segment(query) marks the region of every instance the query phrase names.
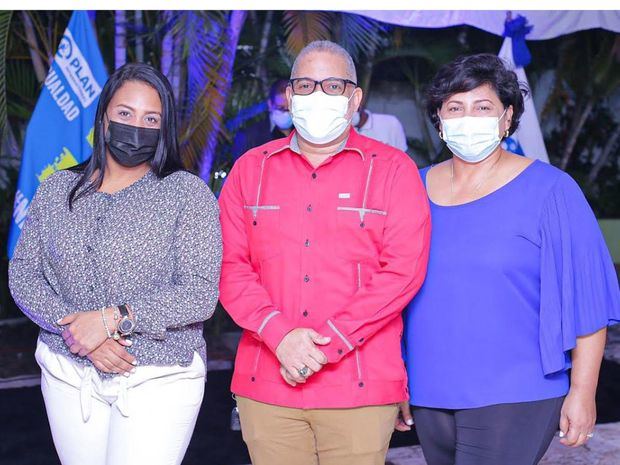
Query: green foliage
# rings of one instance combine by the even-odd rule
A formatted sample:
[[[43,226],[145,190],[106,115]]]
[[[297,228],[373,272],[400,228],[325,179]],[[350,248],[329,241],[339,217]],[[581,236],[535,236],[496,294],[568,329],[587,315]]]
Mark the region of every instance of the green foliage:
[[[437,29],[423,29],[387,26],[370,19],[350,13],[315,11],[248,12],[236,50],[227,50],[231,13],[223,11],[143,11],[144,29],[138,30],[132,25],[133,11],[127,13],[128,61],[135,60],[135,42],[138,37],[143,40],[145,61],[158,68],[162,67],[162,42],[168,34],[174,44],[179,75],[177,85],[181,147],[188,166],[197,167],[215,131],[219,143],[213,171],[228,171],[232,163],[229,146],[234,134],[221,129],[223,123],[234,118],[241,112],[265,100],[266,90],[278,78],[288,78],[294,57],[311,40],[332,39],[347,49],[355,59],[359,81],[367,95],[372,93],[377,83],[387,81],[406,83],[416,104],[413,109],[423,119],[424,88],[441,65],[462,54],[498,51],[503,39],[467,26]],[[600,30],[588,30],[551,40],[527,42],[534,58],[527,71],[532,89],[550,94],[543,105],[541,121],[551,162],[560,164],[572,134],[576,134],[566,170],[579,181],[597,214],[606,217],[620,217],[620,143],[610,148],[607,163],[601,168],[593,182],[589,182],[593,168],[620,120],[612,104],[620,87],[620,35]],[[0,12],[0,55],[4,49],[7,55],[0,57],[0,128],[7,119],[15,140],[11,152],[18,155],[25,130],[40,90],[31,55],[35,54],[48,66],[71,13],[67,11],[28,11],[37,43],[27,45],[23,12]],[[114,11],[97,12],[96,31],[104,60],[111,71],[114,61]],[[420,165],[439,161],[447,156],[445,150],[438,153],[435,135],[425,127],[420,127],[421,139],[409,139],[410,148]],[[11,206],[14,189],[15,169],[0,165],[0,197]],[[551,70],[557,76],[550,89],[538,88],[539,78]],[[0,219],[3,251],[11,209],[5,208]],[[575,132],[576,120],[587,110],[582,128]],[[217,191],[222,181],[211,176],[211,186]],[[226,77],[226,69],[234,59],[233,77]],[[232,323],[213,321],[215,327]],[[244,124],[251,124],[257,120],[251,117]]]
[[[0,140],[3,134],[7,119],[6,100],[6,52],[10,26],[12,15],[12,11],[0,11]]]
[[[304,46],[313,41],[330,39],[332,26],[332,13],[328,12],[318,11],[312,12],[291,10],[284,12],[282,23],[286,40],[286,46],[288,53],[292,56],[296,56]]]

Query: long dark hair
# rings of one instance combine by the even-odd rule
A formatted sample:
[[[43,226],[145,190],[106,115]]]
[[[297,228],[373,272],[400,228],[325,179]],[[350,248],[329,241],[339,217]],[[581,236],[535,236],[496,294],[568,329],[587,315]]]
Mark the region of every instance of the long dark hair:
[[[156,69],[149,65],[142,63],[128,63],[116,70],[110,77],[104,86],[100,95],[94,123],[94,142],[92,156],[84,162],[70,169],[81,174],[80,178],[69,194],[69,208],[72,209],[74,202],[100,188],[102,184],[106,167],[106,146],[104,136],[104,115],[111,99],[119,88],[127,81],[138,81],[143,82],[155,89],[158,93],[161,101],[162,111],[159,140],[154,158],[150,161],[151,169],[159,178],[163,178],[177,171],[184,170],[183,164],[180,156],[178,143],[176,113],[172,87],[166,77]],[[97,178],[91,181],[93,174],[98,171]]]

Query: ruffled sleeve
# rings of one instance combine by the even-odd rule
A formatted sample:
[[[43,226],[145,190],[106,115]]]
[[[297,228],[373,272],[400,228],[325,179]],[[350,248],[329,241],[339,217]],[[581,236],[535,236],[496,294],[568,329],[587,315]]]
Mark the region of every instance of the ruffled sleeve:
[[[541,259],[540,342],[543,370],[546,375],[571,368],[570,352],[576,345],[577,337],[591,334],[609,325],[620,322],[620,293],[617,275],[608,249],[595,217],[578,185],[570,176],[562,173],[543,204],[540,227],[541,235]]]

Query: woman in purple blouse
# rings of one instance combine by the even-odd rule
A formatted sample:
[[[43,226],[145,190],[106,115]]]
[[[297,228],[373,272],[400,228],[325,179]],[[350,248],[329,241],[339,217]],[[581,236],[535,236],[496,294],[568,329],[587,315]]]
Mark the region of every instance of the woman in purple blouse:
[[[620,294],[615,269],[593,213],[577,184],[565,173],[545,163],[518,156],[501,148],[501,140],[516,131],[523,111],[523,94],[516,77],[495,55],[483,54],[459,58],[441,68],[429,87],[427,112],[454,157],[422,171],[430,201],[433,230],[426,282],[407,310],[404,343],[413,412],[424,455],[429,465],[529,465],[539,463],[558,428],[563,445],[582,446],[593,434],[596,414],[595,395],[608,325],[620,320]],[[408,429],[409,405],[402,405],[403,420],[396,429]]]

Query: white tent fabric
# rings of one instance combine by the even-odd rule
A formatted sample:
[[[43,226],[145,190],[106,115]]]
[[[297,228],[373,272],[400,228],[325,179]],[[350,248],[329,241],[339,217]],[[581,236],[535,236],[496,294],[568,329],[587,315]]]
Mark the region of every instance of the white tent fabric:
[[[436,11],[428,10],[403,10],[381,11],[347,10],[349,12],[372,18],[386,23],[404,26],[427,28],[440,28],[461,25],[470,25],[497,35],[502,36],[507,12],[502,10],[490,11],[455,10]],[[526,17],[529,24],[534,26],[533,30],[526,36],[526,40],[541,40],[550,39],[581,30],[600,28],[620,33],[620,11],[553,11],[531,10],[511,10],[513,19],[519,14]]]
[[[519,127],[515,133],[514,132],[506,142],[508,150],[516,151],[508,144],[513,144],[520,149],[525,156],[532,158],[539,159],[548,163],[549,161],[548,155],[532,98],[530,94],[525,100],[524,105],[524,112],[521,117]],[[529,87],[529,83],[523,67],[516,67],[514,61],[512,51],[512,38],[506,37],[498,55],[517,75],[519,81],[525,84]]]

